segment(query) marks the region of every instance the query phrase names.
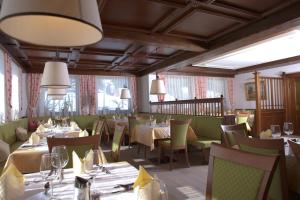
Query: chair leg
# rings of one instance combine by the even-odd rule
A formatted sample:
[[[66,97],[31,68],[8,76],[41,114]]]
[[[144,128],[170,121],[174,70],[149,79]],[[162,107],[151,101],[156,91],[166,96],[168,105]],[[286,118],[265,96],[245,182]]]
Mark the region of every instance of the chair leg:
[[[172,149],[170,152],[170,161],[169,166],[170,170],[172,170],[173,160],[173,155],[174,153]]]
[[[162,154],[161,156],[162,152],[162,148],[159,144],[158,151],[158,163],[161,164],[161,158]]]
[[[147,156],[147,147],[148,146],[144,145],[144,157],[146,160]]]
[[[140,146],[141,146],[138,142],[137,145],[137,155],[141,154],[140,153]]]
[[[188,155],[188,150],[186,146],[185,151],[186,162],[188,166],[189,168],[190,166]]]

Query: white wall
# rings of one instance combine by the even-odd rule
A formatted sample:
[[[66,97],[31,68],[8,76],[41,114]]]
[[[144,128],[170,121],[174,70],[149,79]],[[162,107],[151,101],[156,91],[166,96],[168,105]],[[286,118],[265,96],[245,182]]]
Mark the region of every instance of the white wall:
[[[233,91],[234,97],[234,108],[237,109],[255,109],[255,101],[246,101],[245,91],[244,84],[247,82],[253,82],[254,80],[254,74],[252,73],[243,73],[245,74],[240,74],[235,76],[234,81],[234,93]],[[293,65],[281,67],[270,69],[259,71],[261,72],[261,76],[266,76],[277,77],[281,76],[283,72],[288,73],[286,74],[291,73],[300,72],[300,64],[297,64]]]

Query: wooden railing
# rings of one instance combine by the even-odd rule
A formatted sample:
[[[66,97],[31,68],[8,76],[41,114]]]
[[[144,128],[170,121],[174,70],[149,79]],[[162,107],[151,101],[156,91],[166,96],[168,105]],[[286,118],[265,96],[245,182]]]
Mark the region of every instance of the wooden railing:
[[[173,101],[155,102],[151,102],[150,100],[150,112],[152,113],[167,114],[179,114],[186,115],[207,116],[224,116],[223,96],[222,94],[220,98],[213,98],[197,99],[197,98],[189,100],[177,100]]]

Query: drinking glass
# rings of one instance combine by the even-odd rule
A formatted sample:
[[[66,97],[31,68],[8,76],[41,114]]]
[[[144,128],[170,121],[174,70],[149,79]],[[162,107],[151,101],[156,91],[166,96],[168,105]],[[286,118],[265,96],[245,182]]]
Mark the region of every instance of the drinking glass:
[[[59,176],[60,183],[61,183],[63,178],[63,171],[62,171],[63,169],[67,164],[69,160],[69,158],[66,146],[62,145],[60,146],[56,146],[52,148],[52,153],[53,153],[57,154],[59,158],[57,162],[53,163],[54,167],[56,167],[59,171],[60,178]]]
[[[270,126],[272,133],[272,137],[275,138],[280,138],[281,134],[281,130],[279,125],[272,125]]]
[[[51,153],[53,154],[43,154],[41,158],[40,171],[40,173],[44,181],[49,181],[50,185],[51,193],[50,195],[50,199],[55,199],[53,195],[53,180],[55,180],[56,179],[58,175],[58,171],[52,164],[52,163],[57,161],[59,158],[57,154]]]
[[[292,135],[294,130],[293,125],[292,123],[288,122],[284,122],[283,130],[285,134],[289,136],[290,135]]]

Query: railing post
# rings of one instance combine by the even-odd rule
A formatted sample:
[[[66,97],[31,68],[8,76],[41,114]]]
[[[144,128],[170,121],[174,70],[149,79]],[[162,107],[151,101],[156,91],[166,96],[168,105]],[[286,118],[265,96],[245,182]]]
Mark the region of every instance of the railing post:
[[[255,80],[256,96],[256,117],[255,115],[256,123],[256,132],[258,135],[261,131],[261,89],[260,78],[260,74],[259,72],[255,72],[254,74],[255,76]]]
[[[224,99],[222,94],[221,97],[221,116],[224,116]]]
[[[197,113],[197,106],[196,101],[197,103],[196,99],[197,101],[197,97],[195,97],[194,100],[194,114],[196,117]]]
[[[175,102],[176,100],[175,107],[175,115],[177,115],[177,109],[178,111],[177,105],[178,107],[177,99],[176,97]]]

